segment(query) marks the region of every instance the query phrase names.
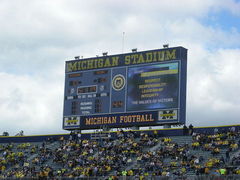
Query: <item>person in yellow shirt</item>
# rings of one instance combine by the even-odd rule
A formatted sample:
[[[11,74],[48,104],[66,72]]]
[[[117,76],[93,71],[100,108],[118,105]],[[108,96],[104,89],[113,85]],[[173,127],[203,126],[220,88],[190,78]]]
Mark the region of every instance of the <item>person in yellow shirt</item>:
[[[154,138],[158,138],[158,131],[156,130],[153,131],[154,137]]]
[[[1,167],[0,170],[2,172],[4,172],[6,170],[6,166],[2,165],[3,166],[0,166]]]
[[[212,150],[212,154],[215,155],[220,153],[220,149],[217,147],[216,147]]]
[[[145,178],[147,176],[149,176],[149,174],[150,173],[146,172],[144,174]]]
[[[220,174],[222,175],[226,175],[227,170],[225,169],[227,168],[223,168],[219,169]]]
[[[128,171],[127,175],[129,176],[133,176],[134,174],[133,170],[131,169],[129,170]]]
[[[210,169],[207,167],[205,167],[204,172],[206,175],[210,173]]]
[[[186,169],[187,168],[183,167],[181,169],[181,174],[186,174]]]
[[[122,176],[127,176],[127,172],[128,171],[124,170],[121,172]]]
[[[199,142],[193,142],[192,145],[193,149],[198,149],[199,145],[200,146]]]
[[[144,180],[144,175],[141,174],[139,177],[139,180]]]
[[[240,169],[238,169],[234,172],[239,175],[240,175]]]
[[[175,161],[171,161],[173,162],[170,162],[171,167],[176,167],[177,166],[177,162]]]

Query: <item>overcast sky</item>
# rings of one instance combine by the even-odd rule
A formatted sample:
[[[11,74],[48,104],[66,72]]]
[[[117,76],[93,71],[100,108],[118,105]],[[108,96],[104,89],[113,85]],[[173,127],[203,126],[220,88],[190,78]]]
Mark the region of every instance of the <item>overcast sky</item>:
[[[7,130],[11,136],[22,130],[28,135],[65,133],[62,129],[64,74],[65,61],[71,59],[75,56],[93,57],[106,51],[110,54],[122,53],[122,36],[125,31],[124,52],[129,52],[133,48],[138,48],[139,51],[160,48],[167,43],[172,47],[177,46],[182,46],[188,49],[187,109],[187,124],[191,123],[195,126],[207,126],[240,124],[240,9],[240,1],[232,0],[96,0],[0,0],[0,134]]]

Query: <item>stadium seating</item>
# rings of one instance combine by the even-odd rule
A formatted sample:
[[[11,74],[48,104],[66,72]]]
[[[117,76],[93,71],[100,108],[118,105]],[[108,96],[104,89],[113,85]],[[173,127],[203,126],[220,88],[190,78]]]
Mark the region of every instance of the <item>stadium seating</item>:
[[[187,135],[183,136],[165,136],[163,137],[153,133],[149,134],[142,132],[127,131],[127,132],[120,131],[116,133],[116,137],[106,136],[98,138],[94,135],[92,139],[79,139],[76,137],[67,139],[62,137],[54,141],[35,142],[27,143],[6,143],[0,144],[0,178],[49,178],[53,177],[62,178],[85,178],[108,179],[116,179],[119,177],[132,177],[140,179],[159,176],[172,178],[177,177],[181,178],[186,177],[205,177],[232,176],[236,179],[240,173],[240,152],[239,148],[240,138],[240,132],[230,131],[212,134],[205,134],[195,133],[191,136]]]

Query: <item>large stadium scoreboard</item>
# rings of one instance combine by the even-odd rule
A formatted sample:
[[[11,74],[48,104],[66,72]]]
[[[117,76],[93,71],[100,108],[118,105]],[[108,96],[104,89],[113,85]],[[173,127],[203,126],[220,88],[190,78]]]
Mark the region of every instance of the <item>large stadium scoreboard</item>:
[[[94,129],[104,127],[151,126],[169,124],[185,124],[186,100],[186,83],[187,49],[180,47],[168,48],[114,55],[66,61],[63,121],[63,129]]]

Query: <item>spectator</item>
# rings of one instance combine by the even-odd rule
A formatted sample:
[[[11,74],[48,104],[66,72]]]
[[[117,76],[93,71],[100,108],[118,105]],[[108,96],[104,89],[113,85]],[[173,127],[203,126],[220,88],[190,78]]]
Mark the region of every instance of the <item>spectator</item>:
[[[9,136],[9,133],[7,132],[3,132],[3,136]]]
[[[79,143],[81,140],[81,133],[79,131],[77,135],[78,141]]]
[[[166,137],[159,139],[150,136],[142,131],[140,138],[134,138],[133,132],[125,132],[125,137],[113,139],[103,139],[102,142],[89,139],[82,139],[81,143],[72,139],[65,139],[61,136],[61,140],[54,142],[53,147],[49,144],[43,144],[33,145],[29,143],[0,145],[0,150],[2,153],[2,158],[0,155],[0,177],[12,179],[17,177],[25,179],[31,178],[46,179],[53,177],[60,178],[73,178],[78,177],[87,179],[92,177],[96,178],[100,176],[108,176],[113,179],[118,178],[115,176],[135,176],[132,178],[150,178],[146,176],[169,176],[173,177],[186,175],[190,172],[194,172],[197,174],[204,174],[215,175],[219,174],[214,170],[226,169],[224,175],[229,174],[240,174],[239,166],[240,162],[240,156],[234,156],[231,162],[234,167],[228,167],[228,162],[224,162],[224,158],[219,156],[211,156],[211,152],[216,155],[223,150],[225,152],[222,148],[228,148],[226,155],[230,157],[230,149],[239,149],[236,145],[237,140],[233,139],[226,134],[230,132],[230,130],[226,133],[219,133],[212,135],[201,134],[194,132],[196,134],[191,138],[185,138],[190,140],[184,140],[186,144],[176,142],[174,137]],[[204,152],[204,158],[198,154],[205,148],[209,152]],[[53,168],[46,166],[50,162]],[[128,169],[129,165],[134,166]],[[30,161],[28,157],[33,157]],[[126,171],[123,175],[124,168]]]
[[[19,134],[20,136],[24,136],[24,131],[22,129]]]
[[[154,130],[153,132],[154,136],[154,138],[158,138],[158,130]]]
[[[193,125],[191,123],[189,126],[189,135],[192,135],[193,133]]]
[[[188,135],[188,129],[186,125],[184,123],[183,130],[183,135]]]
[[[225,154],[226,158],[227,163],[228,162],[230,158],[229,150],[227,150]]]

